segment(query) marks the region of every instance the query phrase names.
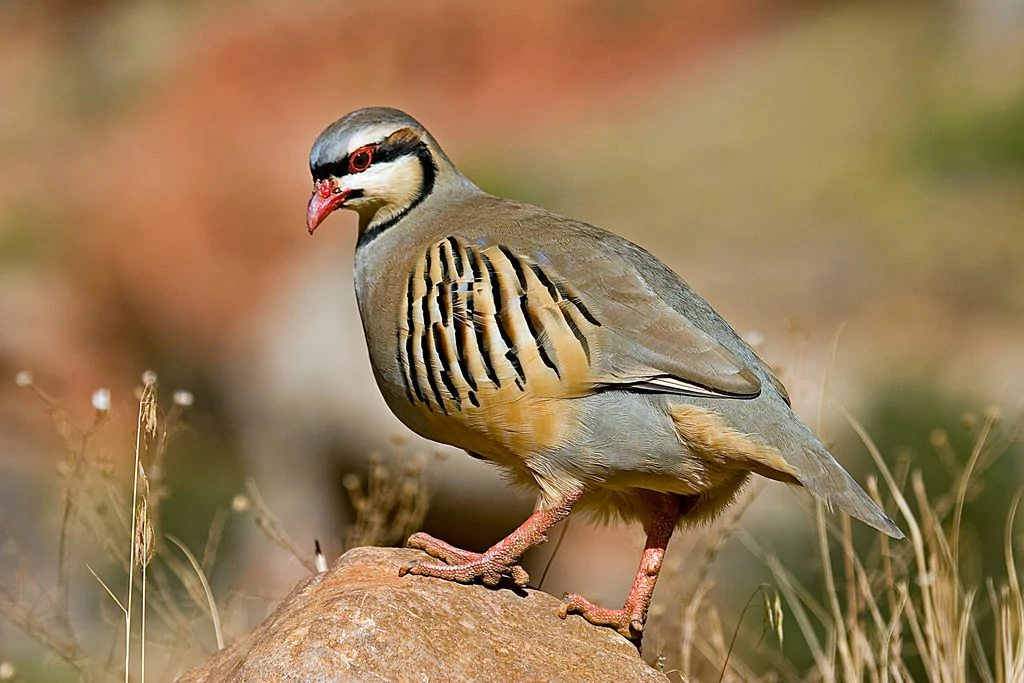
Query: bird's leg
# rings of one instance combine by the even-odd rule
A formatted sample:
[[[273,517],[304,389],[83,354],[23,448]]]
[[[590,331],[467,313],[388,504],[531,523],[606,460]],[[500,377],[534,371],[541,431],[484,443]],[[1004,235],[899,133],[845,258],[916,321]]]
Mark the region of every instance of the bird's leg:
[[[577,613],[593,624],[611,627],[630,640],[638,641],[642,636],[652,596],[668,542],[680,515],[680,504],[677,496],[665,495],[658,507],[652,513],[652,517],[647,529],[648,536],[632,589],[622,609],[611,609],[598,606],[576,594],[565,595],[559,615],[564,618],[570,613]]]
[[[540,508],[513,532],[483,553],[475,553],[459,549],[423,533],[414,534],[407,542],[407,546],[420,549],[447,564],[414,562],[400,568],[400,575],[411,574],[434,577],[466,583],[479,579],[485,584],[491,586],[497,585],[505,575],[510,577],[517,586],[525,586],[529,580],[529,575],[519,564],[519,559],[528,549],[545,541],[547,531],[554,525],[568,516],[574,506],[582,496],[583,490],[579,489],[569,493],[553,506]]]

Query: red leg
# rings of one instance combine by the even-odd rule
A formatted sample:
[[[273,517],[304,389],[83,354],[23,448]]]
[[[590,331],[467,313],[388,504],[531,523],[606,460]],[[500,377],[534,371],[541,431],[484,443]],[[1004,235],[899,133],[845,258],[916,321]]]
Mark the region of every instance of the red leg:
[[[622,609],[611,609],[598,606],[575,594],[567,595],[560,610],[560,615],[563,619],[570,613],[579,613],[588,621],[596,625],[610,626],[629,639],[637,641],[641,638],[652,596],[668,542],[680,515],[680,504],[677,496],[667,495],[660,498],[658,507],[652,511],[652,517],[647,529],[648,537],[631,591]]]
[[[504,576],[510,576],[517,586],[525,586],[529,580],[528,574],[518,563],[519,559],[528,549],[545,541],[545,534],[553,525],[567,517],[584,492],[580,489],[567,495],[553,507],[539,509],[519,527],[509,535],[481,554],[459,549],[422,533],[414,534],[406,544],[410,547],[418,548],[449,564],[413,562],[400,568],[400,575],[413,574],[469,583],[477,579],[490,586],[497,585]]]

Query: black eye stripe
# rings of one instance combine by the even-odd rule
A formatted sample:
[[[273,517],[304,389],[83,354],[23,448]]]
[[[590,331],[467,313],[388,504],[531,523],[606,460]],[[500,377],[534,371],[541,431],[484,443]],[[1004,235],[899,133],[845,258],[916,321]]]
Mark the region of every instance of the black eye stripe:
[[[401,140],[390,144],[386,140],[380,143],[373,151],[370,165],[389,162],[404,156],[421,156],[420,148],[425,146],[422,140]],[[310,170],[313,180],[322,180],[332,177],[342,177],[350,174],[350,164],[352,156],[364,151],[362,147],[336,161],[318,163],[311,165]]]
[[[312,176],[315,181],[325,180],[331,177],[341,177],[348,174],[348,154],[342,160],[334,162],[322,163],[312,166],[310,170]]]

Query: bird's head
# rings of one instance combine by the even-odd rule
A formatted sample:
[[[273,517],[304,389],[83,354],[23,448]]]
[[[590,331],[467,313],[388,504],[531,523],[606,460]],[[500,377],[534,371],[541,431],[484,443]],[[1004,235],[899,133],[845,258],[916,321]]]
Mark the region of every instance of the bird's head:
[[[368,108],[355,111],[333,123],[319,135],[312,148],[309,161],[313,184],[313,192],[307,207],[307,227],[310,234],[336,209],[344,207],[359,212],[363,229],[379,229],[398,221],[431,193],[440,173],[450,168],[450,164],[428,132],[415,120],[399,110],[386,108]]]

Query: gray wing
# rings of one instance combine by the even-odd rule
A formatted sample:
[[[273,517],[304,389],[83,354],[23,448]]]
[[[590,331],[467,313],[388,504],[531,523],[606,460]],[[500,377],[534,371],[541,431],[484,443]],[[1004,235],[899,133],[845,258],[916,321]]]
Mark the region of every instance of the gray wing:
[[[626,240],[603,230],[540,211],[516,222],[515,226],[487,239],[493,245],[510,250],[529,260],[551,288],[558,290],[558,295],[576,302],[585,320],[586,333],[593,351],[589,380],[596,389],[617,388],[697,396],[752,398],[761,394],[761,377],[774,378],[770,371],[707,303],[656,258]],[[719,341],[723,334],[733,350]]]

